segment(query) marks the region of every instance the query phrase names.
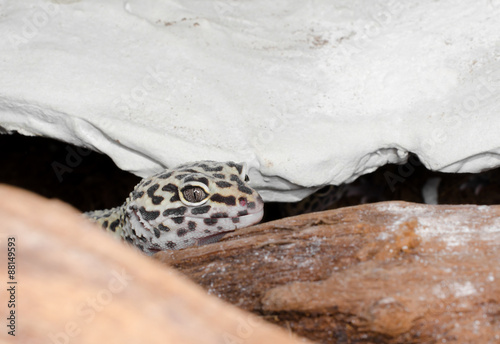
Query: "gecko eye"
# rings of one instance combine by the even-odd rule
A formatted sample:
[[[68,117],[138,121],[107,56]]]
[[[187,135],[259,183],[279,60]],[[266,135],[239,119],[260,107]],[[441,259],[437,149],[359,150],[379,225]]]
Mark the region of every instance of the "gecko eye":
[[[205,189],[200,186],[196,185],[188,185],[181,190],[181,199],[185,204],[190,205],[198,205],[202,203],[204,203],[204,201],[208,200],[208,194]]]

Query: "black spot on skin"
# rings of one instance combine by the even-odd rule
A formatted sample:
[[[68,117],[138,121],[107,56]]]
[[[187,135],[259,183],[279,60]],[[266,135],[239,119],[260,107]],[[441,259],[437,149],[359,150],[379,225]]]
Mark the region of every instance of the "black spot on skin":
[[[236,175],[232,174],[230,177],[230,180],[233,181],[237,182],[238,185],[244,185],[244,182]]]
[[[248,211],[247,210],[244,210],[240,211],[236,214],[239,216],[243,216],[248,215]]]
[[[160,230],[158,228],[154,228],[154,234],[156,238],[159,238],[160,236]]]
[[[174,172],[167,172],[165,173],[164,173],[158,176],[157,178],[162,179],[167,179],[171,177],[173,173]]]
[[[218,187],[223,188],[231,187],[232,185],[231,183],[224,181],[217,181],[216,184]]]
[[[239,223],[240,221],[240,219],[236,217],[237,218],[232,218],[232,222],[235,223]]]
[[[194,208],[191,210],[191,214],[196,215],[200,214],[204,214],[208,212],[211,208],[211,206],[209,205],[204,205],[206,206],[202,206]]]
[[[171,201],[172,203],[180,200],[178,193],[178,187],[175,185],[170,183],[162,187],[162,191],[165,191],[173,193],[173,195],[170,199],[170,203]]]
[[[238,185],[238,190],[244,193],[252,195],[251,194],[253,193],[252,189],[251,189],[248,187],[242,185]]]
[[[166,242],[166,245],[168,249],[175,249],[176,245],[177,244],[171,241],[167,241],[169,242]]]
[[[249,182],[250,180],[249,176],[247,175],[245,175],[245,182]]]
[[[139,210],[143,218],[148,221],[155,220],[160,215],[160,211],[146,211],[144,207],[140,207]]]
[[[215,178],[221,179],[225,179],[226,176],[223,174],[218,173],[214,173],[213,176]]]
[[[187,209],[187,207],[183,206],[180,207],[167,209],[163,212],[163,216],[172,216],[170,215],[180,216],[184,215]]]
[[[245,186],[244,182],[237,176],[235,175],[231,175],[230,179],[238,184],[238,190],[244,193],[248,194],[252,194],[254,192],[249,187]]]
[[[119,226],[120,222],[120,220],[118,219],[116,220],[111,223],[110,222],[109,229],[113,232],[115,232],[117,227]]]
[[[233,196],[223,196],[219,194],[215,194],[210,197],[210,198],[212,201],[220,203],[223,203],[227,205],[232,206],[236,205],[236,198]]]
[[[209,226],[215,225],[218,221],[218,219],[214,218],[207,218],[203,220],[206,225],[211,225]]]
[[[180,237],[184,236],[187,232],[187,230],[183,228],[179,229],[177,231],[177,236]]]
[[[205,228],[204,233],[209,234],[211,233],[211,231],[207,229],[206,230]]]
[[[142,185],[143,187],[144,185],[144,187],[149,185],[152,181],[153,180],[149,180],[145,181]]]
[[[189,231],[193,231],[195,230],[197,225],[196,224],[195,222],[191,221],[188,222],[188,227]]]
[[[207,178],[205,177],[200,177],[190,176],[186,178],[185,178],[184,182],[197,181],[202,183],[207,186],[209,185],[209,182]]]
[[[147,195],[151,198],[153,204],[155,205],[159,205],[164,199],[164,197],[154,195],[154,193],[158,190],[159,186],[159,184],[155,184],[150,187],[149,187],[147,191]]]
[[[179,172],[188,173],[198,173],[200,172],[193,169],[182,169],[180,170],[179,171]]]
[[[176,194],[170,198],[170,202],[173,203],[179,201],[180,201],[179,195],[177,194]]]
[[[162,187],[162,191],[170,192],[176,194],[178,191],[178,187],[175,185],[171,183],[167,184]]]
[[[209,167],[208,165],[204,164],[200,164],[199,167],[200,167],[204,170],[208,172],[219,172],[223,170],[223,166]]]
[[[254,209],[256,207],[256,203],[254,202],[249,202],[247,205],[248,208],[250,209]]]
[[[162,231],[169,232],[170,230],[170,228],[162,224],[159,224],[158,227],[158,229]]]
[[[132,191],[132,199],[135,200],[142,197],[144,195],[144,191],[134,191],[136,190]]]
[[[240,175],[242,173],[243,167],[242,165],[234,163],[235,162],[228,162],[227,165],[236,169]]]
[[[108,225],[109,223],[106,219],[102,224],[102,225],[104,228],[108,228]]]
[[[227,213],[224,213],[220,212],[218,213],[213,213],[215,214],[211,215],[211,218],[225,218],[229,217]]]
[[[179,224],[183,223],[184,219],[184,217],[174,217],[171,219],[175,222],[173,223]]]
[[[178,174],[180,175],[176,175],[175,178],[179,180],[180,180],[188,176],[188,174]]]

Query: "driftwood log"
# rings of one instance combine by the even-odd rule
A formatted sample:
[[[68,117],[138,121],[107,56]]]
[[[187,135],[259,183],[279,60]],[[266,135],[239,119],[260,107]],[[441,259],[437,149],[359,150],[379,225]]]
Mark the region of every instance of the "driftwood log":
[[[211,245],[179,251],[161,252],[156,255],[157,259],[181,271],[212,294],[300,335],[322,343],[500,343],[500,206],[436,206],[399,202],[382,202],[293,217],[240,230],[225,237],[221,242]]]
[[[1,295],[0,312],[3,324],[0,333],[0,343],[21,343],[25,344],[52,343],[122,343],[231,344],[248,343],[293,344],[303,342],[277,327],[206,294],[202,289],[171,269],[119,242],[114,240],[101,230],[81,217],[75,210],[59,201],[51,201],[13,187],[0,186],[0,237]],[[7,250],[9,238],[15,238],[15,267],[8,271],[8,257]]]

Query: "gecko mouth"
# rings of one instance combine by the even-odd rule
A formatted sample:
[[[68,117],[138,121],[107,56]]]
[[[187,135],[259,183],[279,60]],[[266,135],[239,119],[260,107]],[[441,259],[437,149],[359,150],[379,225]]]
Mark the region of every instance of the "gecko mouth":
[[[263,210],[257,212],[239,216],[237,217],[233,217],[231,218],[233,222],[236,226],[236,228],[240,228],[244,226],[248,226],[259,223],[262,219],[263,215]]]
[[[208,216],[188,216],[187,218],[202,220],[206,220],[205,224],[218,224],[222,223],[234,225],[229,230],[237,229],[255,224],[261,221],[263,217],[263,209],[258,209],[260,210],[249,212],[246,210],[240,212],[235,216],[230,216],[227,214],[218,213],[214,215]]]
[[[234,217],[229,218],[234,224],[234,228],[227,228],[226,230],[222,229],[218,233],[198,238],[197,242],[199,246],[214,243],[219,241],[224,236],[228,233],[236,230],[243,227],[247,227],[259,223],[263,216],[263,210],[255,213]]]
[[[213,222],[228,220],[233,222],[235,224],[243,223],[247,225],[251,225],[260,222],[263,216],[264,212],[263,206],[259,206],[261,207],[250,209],[244,209],[233,214],[226,212],[222,211],[211,214],[187,214],[183,216],[177,216],[169,217],[174,220],[174,223],[177,219],[180,222],[182,218],[201,220],[213,220]],[[241,225],[239,225],[235,228],[241,228]]]

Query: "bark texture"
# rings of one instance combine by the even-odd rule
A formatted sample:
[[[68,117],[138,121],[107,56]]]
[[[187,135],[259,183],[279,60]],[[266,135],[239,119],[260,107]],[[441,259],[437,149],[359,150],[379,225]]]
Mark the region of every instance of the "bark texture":
[[[500,206],[434,206],[400,202],[383,202],[293,217],[243,229],[228,235],[219,243],[180,251],[159,252],[155,257],[181,271],[214,295],[307,338],[325,343],[500,343]]]
[[[99,228],[85,220],[75,210],[59,201],[51,201],[19,189],[0,185],[0,254],[2,289],[7,288],[7,239],[14,236],[16,242],[15,297],[15,337],[9,335],[6,327],[8,294],[3,290],[0,311],[4,324],[0,333],[0,343],[133,343],[229,344],[248,343],[293,344],[303,342],[279,328],[208,295],[202,289],[169,268],[133,249],[113,239]]]

